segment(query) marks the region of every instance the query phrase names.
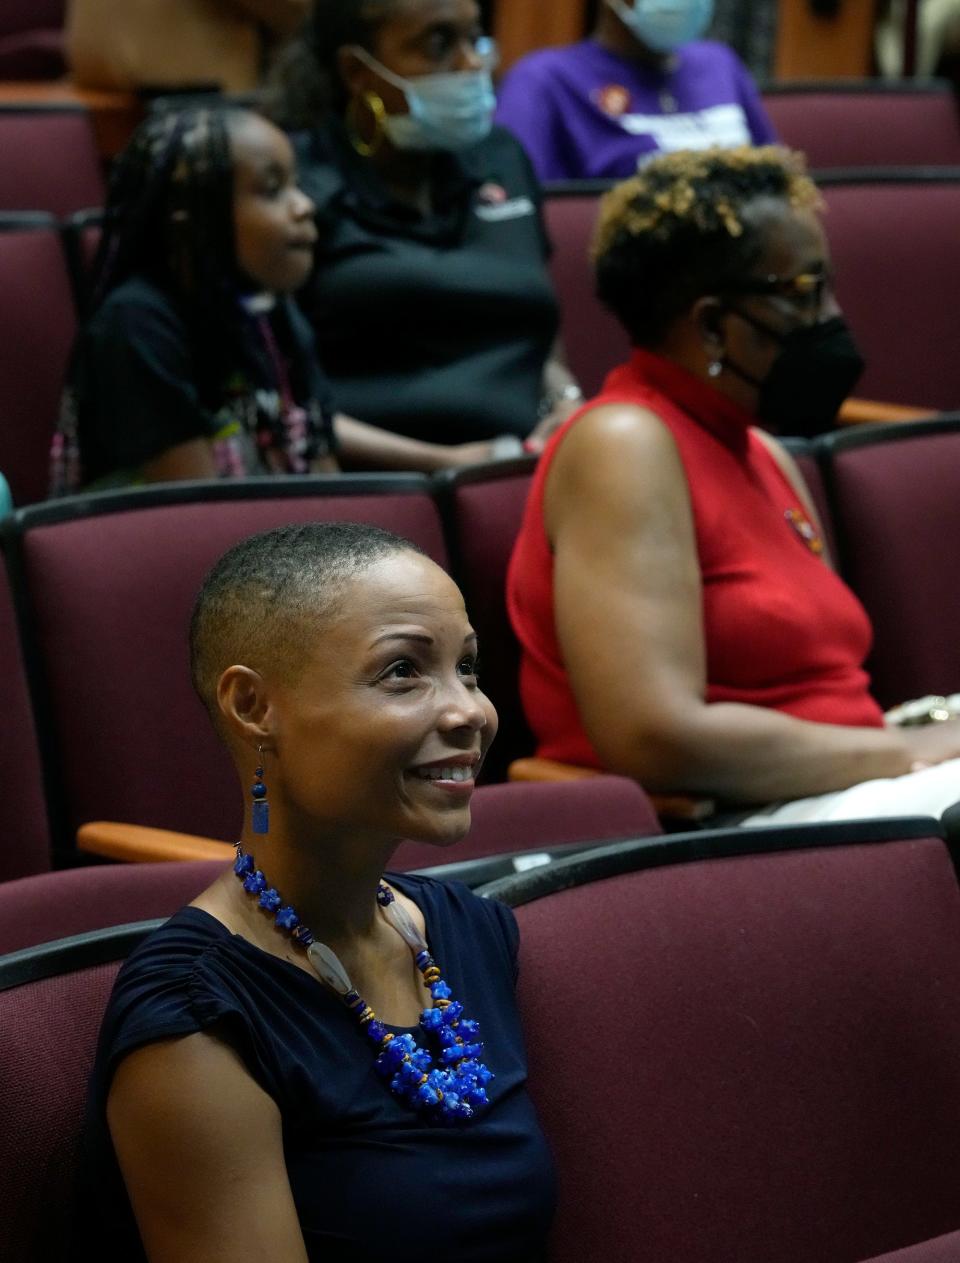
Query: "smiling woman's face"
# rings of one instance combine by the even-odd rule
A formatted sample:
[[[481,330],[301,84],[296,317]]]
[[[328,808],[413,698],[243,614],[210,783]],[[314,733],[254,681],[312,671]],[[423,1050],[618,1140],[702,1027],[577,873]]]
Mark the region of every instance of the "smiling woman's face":
[[[275,759],[271,759],[271,797],[282,796],[285,817],[293,833],[307,838],[321,833],[378,840],[408,838],[444,844],[461,839],[470,826],[469,804],[480,763],[496,731],[496,712],[476,682],[477,645],[458,589],[442,569],[420,554],[405,551],[391,554],[348,580],[337,602],[337,612],[321,619],[311,639],[309,625],[300,623],[305,639],[303,667],[276,689],[274,707]]]
[[[289,140],[279,129],[258,115],[249,112],[230,123],[230,147],[234,173],[234,197],[233,201],[236,257],[241,272],[258,286],[275,293],[291,292],[305,282],[312,268],[316,229],[313,221],[314,205],[298,186],[293,152]]]

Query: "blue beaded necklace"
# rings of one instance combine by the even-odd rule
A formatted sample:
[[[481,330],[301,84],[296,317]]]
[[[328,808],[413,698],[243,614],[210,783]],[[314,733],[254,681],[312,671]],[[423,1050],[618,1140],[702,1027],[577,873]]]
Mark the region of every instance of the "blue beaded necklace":
[[[483,1050],[478,1023],[462,1016],[464,1007],[453,996],[416,925],[388,887],[380,881],[376,898],[382,915],[408,944],[433,1003],[422,1011],[419,1025],[440,1046],[437,1058],[418,1044],[411,1033],[390,1033],[353,986],[338,956],[317,939],[255,866],[253,855],[244,852],[238,841],[234,869],[246,892],[258,898],[259,906],[273,916],[275,925],[303,949],[319,978],[339,996],[378,1050],[374,1068],[389,1084],[390,1090],[411,1108],[434,1120],[449,1123],[464,1123],[488,1104],[486,1085],[495,1076],[479,1059]]]

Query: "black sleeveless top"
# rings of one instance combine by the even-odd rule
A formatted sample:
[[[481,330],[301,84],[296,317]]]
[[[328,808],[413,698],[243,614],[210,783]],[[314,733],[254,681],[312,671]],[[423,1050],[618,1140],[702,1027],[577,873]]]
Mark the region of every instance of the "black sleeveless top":
[[[542,1258],[555,1195],[551,1157],[526,1091],[526,1063],[515,999],[518,933],[512,913],[500,904],[480,899],[462,885],[407,875],[390,875],[389,881],[415,901],[424,915],[430,949],[466,1014],[479,1022],[485,1046],[483,1060],[494,1073],[487,1109],[462,1127],[427,1122],[395,1098],[373,1069],[374,1051],[351,1013],[316,979],[294,965],[259,949],[198,908],[184,907],[135,951],[119,973],[103,1022],[90,1091],[76,1249],[94,1249],[99,1260],[135,1260],[145,1258],[106,1126],[106,1103],[112,1075],[123,1056],[146,1043],[212,1028],[234,1045],[255,1080],[276,1101],[283,1120],[286,1166],[309,1257],[324,1263],[441,1260],[463,1263],[531,1263]]]

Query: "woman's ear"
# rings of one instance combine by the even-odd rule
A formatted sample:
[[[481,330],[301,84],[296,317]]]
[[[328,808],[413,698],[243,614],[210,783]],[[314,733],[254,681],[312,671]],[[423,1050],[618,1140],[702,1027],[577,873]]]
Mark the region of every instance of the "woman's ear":
[[[375,79],[371,70],[355,53],[350,46],[343,46],[337,50],[337,67],[340,78],[351,97],[360,97],[374,85]]]
[[[229,732],[249,745],[264,745],[274,737],[274,710],[271,692],[265,680],[257,671],[242,665],[232,665],[222,673],[218,682],[216,695],[224,726]]]
[[[726,341],[723,318],[725,308],[718,298],[706,296],[698,299],[691,309],[691,318],[700,336],[704,351],[710,360],[717,360],[721,358],[726,348]]]

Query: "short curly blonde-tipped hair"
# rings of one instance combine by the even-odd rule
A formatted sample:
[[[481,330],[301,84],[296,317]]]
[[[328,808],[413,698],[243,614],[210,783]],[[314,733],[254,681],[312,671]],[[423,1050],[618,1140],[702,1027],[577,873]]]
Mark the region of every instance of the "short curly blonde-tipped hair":
[[[745,147],[666,153],[649,160],[637,175],[615,186],[603,199],[592,248],[599,296],[616,314],[638,345],[656,345],[672,321],[697,298],[744,278],[763,245],[744,211],[760,199],[780,200],[797,210],[820,209],[822,200],[807,172],[804,155],[779,146]]]

